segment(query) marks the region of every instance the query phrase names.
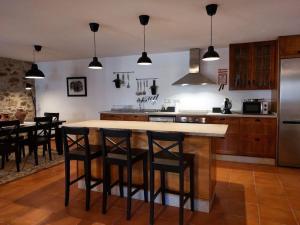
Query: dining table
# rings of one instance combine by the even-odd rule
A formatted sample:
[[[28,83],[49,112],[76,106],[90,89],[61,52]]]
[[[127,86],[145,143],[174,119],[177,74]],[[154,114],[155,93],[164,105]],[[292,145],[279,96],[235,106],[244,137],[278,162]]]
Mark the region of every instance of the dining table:
[[[62,155],[63,153],[63,146],[61,130],[60,126],[67,121],[63,120],[59,120],[57,121],[52,121],[52,128],[54,128],[55,132],[55,140],[56,150],[59,155]],[[27,121],[21,124],[20,123],[19,133],[26,133],[30,139],[31,136],[32,138],[33,132],[36,128],[36,124],[35,122]]]

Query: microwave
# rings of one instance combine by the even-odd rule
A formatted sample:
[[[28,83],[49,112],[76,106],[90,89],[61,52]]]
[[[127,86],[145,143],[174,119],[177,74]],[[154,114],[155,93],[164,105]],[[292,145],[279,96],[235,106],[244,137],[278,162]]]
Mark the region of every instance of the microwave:
[[[248,99],[243,102],[242,108],[243,114],[269,114],[270,110],[270,102],[266,101],[262,99]]]

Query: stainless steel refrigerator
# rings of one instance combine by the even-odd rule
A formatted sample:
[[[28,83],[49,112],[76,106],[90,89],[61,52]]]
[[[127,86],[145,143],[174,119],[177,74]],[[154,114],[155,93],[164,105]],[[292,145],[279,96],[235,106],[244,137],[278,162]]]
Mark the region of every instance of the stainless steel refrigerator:
[[[300,58],[296,58],[292,59],[285,59],[281,60],[280,83],[280,92],[279,115],[279,142],[277,158],[278,165],[283,166],[300,167]]]

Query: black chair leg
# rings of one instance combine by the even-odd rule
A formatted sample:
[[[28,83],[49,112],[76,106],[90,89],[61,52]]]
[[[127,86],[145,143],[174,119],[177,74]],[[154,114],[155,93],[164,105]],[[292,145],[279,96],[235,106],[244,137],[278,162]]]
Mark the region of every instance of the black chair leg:
[[[179,190],[180,194],[179,199],[179,225],[183,225],[184,217],[184,172],[182,168],[179,175],[180,182],[179,186],[180,186]]]
[[[194,163],[192,162],[190,166],[190,204],[191,202],[190,208],[191,206],[191,211],[194,211]]]
[[[48,149],[49,159],[52,160],[51,146],[51,142],[49,140],[48,145]]]
[[[91,184],[91,169],[90,160],[86,160],[84,163],[85,177],[86,195],[86,210],[87,212],[90,208],[90,200],[91,186],[90,188]]]
[[[131,216],[131,205],[132,189],[132,167],[133,166],[129,165],[127,167],[127,220],[130,220]]]
[[[107,184],[107,189],[108,195],[111,195],[111,170],[110,165],[108,165],[107,170],[107,182],[108,186]]]
[[[108,184],[107,173],[107,169],[108,165],[105,165],[104,161],[103,164],[103,188],[102,205],[102,214],[106,214],[107,204],[107,198]]]
[[[165,205],[165,171],[161,170],[160,172],[161,184],[161,193],[162,201],[162,205]]]
[[[43,144],[43,157],[45,157],[45,153],[47,149],[47,145],[45,144]]]
[[[149,220],[150,224],[150,225],[154,225],[154,185],[155,177],[154,170],[150,164],[150,219],[149,217],[150,221]]]
[[[148,202],[148,175],[147,160],[148,162],[147,158],[143,160],[143,173],[144,189],[144,201],[147,202]]]
[[[119,185],[120,197],[124,198],[122,197],[124,197],[124,192],[123,185],[124,181],[123,172],[123,168],[120,164],[118,167],[119,171]]]
[[[34,152],[35,165],[38,165],[38,155],[37,150],[38,152],[38,147],[36,146],[35,145],[33,150]]]
[[[20,170],[19,164],[20,160],[19,158],[20,158],[18,149],[16,149],[15,152],[15,159],[17,171],[18,173]]]
[[[69,201],[70,187],[70,161],[66,156],[65,163],[65,206],[68,206],[69,205]]]
[[[5,163],[5,154],[3,150],[2,155],[2,162],[1,169],[4,169]]]

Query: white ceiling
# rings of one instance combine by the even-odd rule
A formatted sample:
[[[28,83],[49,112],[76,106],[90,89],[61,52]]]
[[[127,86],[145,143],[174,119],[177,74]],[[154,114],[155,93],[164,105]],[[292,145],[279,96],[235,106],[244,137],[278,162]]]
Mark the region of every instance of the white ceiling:
[[[255,41],[276,39],[280,35],[300,34],[300,0],[217,0],[213,1],[203,0],[46,0],[0,0],[0,56],[32,61],[32,44],[39,44],[46,46],[38,56],[38,61],[87,58],[92,56],[92,34],[87,23],[95,21],[101,24],[101,28],[96,37],[99,57],[118,56],[136,54],[141,54],[143,43],[142,28],[137,17],[141,14],[149,14],[151,18],[146,30],[147,36],[147,52],[152,53],[187,50],[192,47],[206,48],[209,43],[210,18],[206,14],[205,5],[209,3],[215,3],[219,4],[217,15],[213,18],[214,30],[214,44],[218,47],[224,47],[231,43]]]

